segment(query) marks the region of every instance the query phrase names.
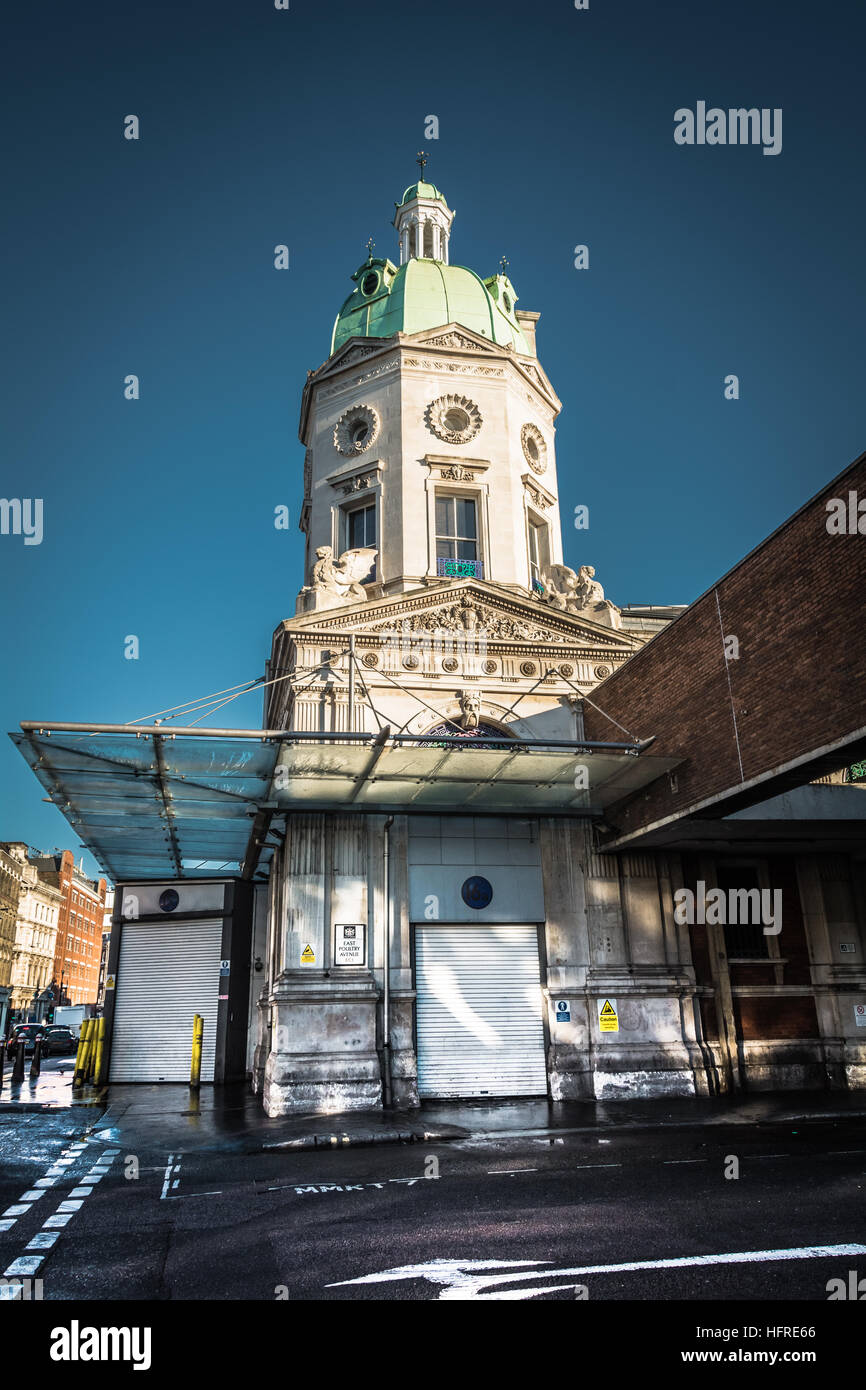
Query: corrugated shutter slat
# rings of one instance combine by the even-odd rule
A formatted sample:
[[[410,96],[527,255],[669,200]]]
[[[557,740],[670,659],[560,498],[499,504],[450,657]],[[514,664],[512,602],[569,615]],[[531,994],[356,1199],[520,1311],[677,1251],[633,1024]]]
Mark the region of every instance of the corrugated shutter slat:
[[[214,1074],[222,924],[218,922],[171,922],[170,926],[124,923],[121,944],[111,1052],[110,1081],[189,1082],[193,1017],[197,1011],[204,1019],[201,1080],[213,1082]]]
[[[472,1097],[546,1094],[547,1086],[537,932],[535,926],[470,926],[419,924],[416,928],[416,992],[419,1094],[423,1097]]]

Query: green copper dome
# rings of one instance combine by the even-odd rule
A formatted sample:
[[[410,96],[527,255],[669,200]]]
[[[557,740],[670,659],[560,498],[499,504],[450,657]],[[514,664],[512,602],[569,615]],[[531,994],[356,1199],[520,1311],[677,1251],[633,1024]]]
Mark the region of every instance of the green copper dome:
[[[417,198],[439,200],[447,206],[446,199],[439,189],[431,183],[420,181],[405,189],[399,207]]]
[[[389,337],[399,332],[412,334],[454,322],[494,342],[528,356],[534,355],[513,312],[516,296],[508,278],[501,274],[484,281],[471,269],[430,259],[413,258],[398,269],[388,260],[370,259],[354,275],[357,286],[342,306],[335,323],[331,347],[332,354],[353,337]]]

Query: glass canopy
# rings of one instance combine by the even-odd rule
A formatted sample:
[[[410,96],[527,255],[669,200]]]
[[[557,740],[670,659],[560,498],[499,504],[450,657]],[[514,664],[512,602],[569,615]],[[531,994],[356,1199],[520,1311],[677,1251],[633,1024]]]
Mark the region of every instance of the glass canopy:
[[[433,740],[372,734],[308,735],[291,732],[22,724],[22,731],[9,734],[54,802],[113,881],[125,882],[145,879],[252,876],[269,816],[295,811],[355,811],[367,813],[601,815],[610,805],[648,785],[679,761],[648,754],[640,745],[512,742],[455,739],[451,747],[439,732]]]

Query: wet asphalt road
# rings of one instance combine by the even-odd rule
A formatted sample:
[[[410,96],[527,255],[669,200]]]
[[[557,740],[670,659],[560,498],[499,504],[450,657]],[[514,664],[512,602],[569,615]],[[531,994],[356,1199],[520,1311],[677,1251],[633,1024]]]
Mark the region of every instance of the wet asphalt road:
[[[575,1300],[575,1284],[587,1287],[589,1300],[827,1300],[827,1281],[856,1269],[866,1277],[866,1253],[783,1255],[810,1248],[866,1243],[866,1133],[862,1121],[624,1133],[387,1146],[336,1151],[244,1154],[215,1149],[171,1154],[150,1128],[142,1144],[130,1133],[100,1130],[98,1112],[79,1110],[40,1115],[0,1114],[0,1270],[42,1278],[45,1300],[144,1299],[332,1300],[468,1298]],[[658,1269],[658,1261],[726,1256],[752,1251],[746,1262],[714,1261]],[[644,1267],[626,1270],[606,1268],[626,1263]]]

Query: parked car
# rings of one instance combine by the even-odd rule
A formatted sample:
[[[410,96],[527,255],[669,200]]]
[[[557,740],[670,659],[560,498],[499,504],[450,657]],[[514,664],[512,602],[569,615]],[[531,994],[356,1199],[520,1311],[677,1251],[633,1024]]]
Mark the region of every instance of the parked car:
[[[44,1024],[30,1023],[32,1024],[19,1024],[14,1027],[7,1041],[7,1056],[11,1061],[15,1057],[18,1045],[23,1039],[25,1043],[25,1055],[33,1052],[36,1037],[44,1034],[46,1028]]]
[[[78,1039],[75,1033],[70,1027],[54,1025],[46,1028],[43,1038],[42,1055],[67,1055],[77,1052]]]
[[[42,1056],[67,1055],[76,1051],[77,1039],[70,1027],[34,1023],[17,1025],[8,1039],[6,1051],[8,1060],[14,1060],[18,1045],[23,1038],[25,1045],[25,1055],[32,1054],[37,1036],[42,1036]]]

